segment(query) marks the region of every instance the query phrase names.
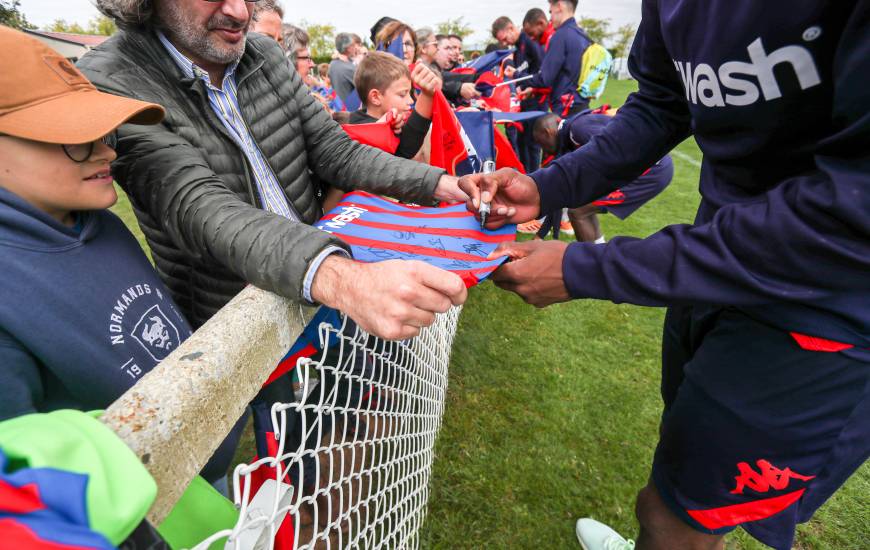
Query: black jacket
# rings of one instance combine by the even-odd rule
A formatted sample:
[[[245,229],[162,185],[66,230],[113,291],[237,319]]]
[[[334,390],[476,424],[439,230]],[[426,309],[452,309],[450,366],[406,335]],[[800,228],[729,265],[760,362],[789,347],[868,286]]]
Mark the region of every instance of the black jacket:
[[[443,170],[395,157],[352,141],[309,94],[297,73],[289,67],[277,43],[256,33],[248,34],[246,50],[236,71],[239,104],[250,131],[303,223],[296,223],[259,208],[260,202],[247,160],[210,107],[203,81],[185,78],[153,31],[125,31],[119,33],[79,60],[79,67],[100,90],[161,104],[168,110],[164,123],[153,127],[126,125],[119,130],[118,159],[113,165],[114,176],[130,197],[140,225],[151,248],[158,272],[194,328],[199,327],[248,283],[299,301],[309,264],[330,244],[346,248],[339,240],[310,226],[322,213],[309,172],[346,190],[356,187],[417,202],[429,202]]]

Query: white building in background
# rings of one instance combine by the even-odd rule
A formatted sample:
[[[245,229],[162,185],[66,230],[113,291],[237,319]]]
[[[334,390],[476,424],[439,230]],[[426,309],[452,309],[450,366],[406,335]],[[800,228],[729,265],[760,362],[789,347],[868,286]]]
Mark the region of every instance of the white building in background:
[[[27,33],[41,41],[65,57],[75,62],[91,49],[97,46],[110,37],[106,36],[77,34],[26,29],[23,31]]]
[[[615,78],[619,80],[628,80],[632,78],[628,70],[627,58],[621,57],[619,58],[614,58],[612,67],[611,68],[611,75]]]

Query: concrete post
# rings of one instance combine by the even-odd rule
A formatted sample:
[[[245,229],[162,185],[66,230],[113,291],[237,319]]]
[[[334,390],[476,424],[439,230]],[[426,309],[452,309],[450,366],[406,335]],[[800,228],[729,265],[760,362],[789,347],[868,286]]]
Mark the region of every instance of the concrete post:
[[[246,406],[289,349],[315,312],[276,295],[253,287],[248,287],[198,330],[165,360],[107,409],[102,419],[138,456],[158,484],[158,496],[147,518],[155,525],[160,524],[242,414]]]

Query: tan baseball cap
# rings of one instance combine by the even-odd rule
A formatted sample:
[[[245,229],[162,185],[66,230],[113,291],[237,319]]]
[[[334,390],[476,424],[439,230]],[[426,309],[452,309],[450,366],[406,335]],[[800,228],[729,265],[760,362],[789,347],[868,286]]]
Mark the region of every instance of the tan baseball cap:
[[[126,122],[145,125],[156,124],[163,119],[165,112],[161,106],[98,91],[72,63],[55,51],[38,40],[22,32],[0,25],[0,133],[41,142],[61,144],[79,144],[97,140]]]

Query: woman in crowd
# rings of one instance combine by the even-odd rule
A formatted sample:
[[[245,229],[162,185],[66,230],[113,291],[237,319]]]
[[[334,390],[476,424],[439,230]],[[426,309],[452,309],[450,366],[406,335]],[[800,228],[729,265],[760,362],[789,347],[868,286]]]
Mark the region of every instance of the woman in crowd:
[[[376,44],[381,49],[386,49],[396,40],[400,40],[402,45],[403,59],[404,63],[410,66],[415,60],[417,52],[417,41],[415,32],[407,25],[399,21],[392,21],[383,26],[376,36],[377,39]]]

